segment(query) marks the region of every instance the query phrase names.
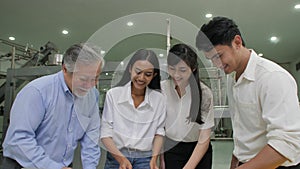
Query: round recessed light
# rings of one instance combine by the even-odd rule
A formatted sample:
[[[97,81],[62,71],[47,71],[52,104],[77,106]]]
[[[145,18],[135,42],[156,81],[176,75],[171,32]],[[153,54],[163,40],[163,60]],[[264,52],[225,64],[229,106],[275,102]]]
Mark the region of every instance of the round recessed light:
[[[65,35],[69,33],[67,30],[64,30],[63,29],[62,34],[66,34]]]
[[[110,74],[106,73],[104,74],[107,76]]]
[[[102,54],[104,54],[107,53],[103,50],[102,49],[100,53]]]
[[[272,41],[276,41],[277,39],[277,37],[273,36],[269,39]]]
[[[279,38],[275,36],[272,36],[270,39],[270,40],[272,43],[276,43],[279,42]]]
[[[293,7],[296,9],[300,9],[300,4],[297,4]]]
[[[212,16],[213,15],[209,13],[204,16],[207,18],[211,18]]]
[[[11,37],[13,36],[9,37],[9,40],[14,41],[15,39],[15,37]]]
[[[161,53],[160,52],[159,57],[163,57],[165,55]]]
[[[128,23],[127,21],[127,26],[133,26],[133,22],[129,21]]]
[[[261,53],[259,53],[258,56],[262,57],[264,55]]]

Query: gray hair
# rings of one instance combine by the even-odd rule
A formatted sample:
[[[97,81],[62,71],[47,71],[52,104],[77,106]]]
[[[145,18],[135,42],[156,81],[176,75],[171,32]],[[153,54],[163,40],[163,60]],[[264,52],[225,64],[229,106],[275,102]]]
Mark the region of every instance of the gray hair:
[[[103,69],[105,63],[103,58],[101,52],[100,48],[93,46],[90,44],[85,43],[81,43],[79,44],[75,44],[68,48],[65,53],[63,59],[63,63],[65,66],[68,72],[74,72],[74,70],[76,62],[78,62],[88,64],[99,62],[101,63],[101,69]]]

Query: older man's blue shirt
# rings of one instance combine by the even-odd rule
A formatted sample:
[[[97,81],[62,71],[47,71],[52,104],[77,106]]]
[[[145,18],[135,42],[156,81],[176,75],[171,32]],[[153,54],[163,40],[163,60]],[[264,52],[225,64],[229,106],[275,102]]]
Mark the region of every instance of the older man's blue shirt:
[[[98,145],[100,122],[98,102],[98,91],[94,88],[84,97],[75,97],[71,92],[64,81],[63,72],[61,71],[55,74],[39,78],[31,82],[27,85],[18,93],[11,110],[10,124],[3,146],[4,150],[3,152],[4,156],[16,159],[22,166],[27,167],[50,169],[60,169],[65,166],[67,166],[72,162],[77,143],[81,143],[81,156],[84,169],[96,169],[100,156],[100,149]]]

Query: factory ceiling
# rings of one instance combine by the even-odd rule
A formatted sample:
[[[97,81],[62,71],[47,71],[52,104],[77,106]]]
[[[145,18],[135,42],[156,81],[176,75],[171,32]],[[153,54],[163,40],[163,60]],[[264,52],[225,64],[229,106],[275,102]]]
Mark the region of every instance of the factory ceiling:
[[[207,22],[210,18],[205,14],[210,14],[213,16],[226,16],[234,19],[241,29],[247,47],[254,49],[265,57],[280,63],[289,63],[299,58],[300,48],[300,10],[295,5],[300,4],[300,0],[291,0],[289,1],[279,0],[193,0],[81,0],[1,0],[0,5],[0,53],[3,59],[11,50],[11,45],[4,44],[6,41],[24,46],[26,50],[31,49],[38,50],[48,42],[54,43],[58,53],[63,53],[67,47],[75,43],[88,41],[94,43],[102,47],[106,60],[111,61],[120,61],[137,49],[142,48],[152,48],[164,56],[167,48],[168,26],[170,27],[171,45],[180,41],[194,46],[195,38],[197,31],[201,25]],[[274,42],[269,41],[272,36],[277,37]],[[9,40],[9,37],[15,37],[13,41]],[[67,34],[63,34],[64,29]]]

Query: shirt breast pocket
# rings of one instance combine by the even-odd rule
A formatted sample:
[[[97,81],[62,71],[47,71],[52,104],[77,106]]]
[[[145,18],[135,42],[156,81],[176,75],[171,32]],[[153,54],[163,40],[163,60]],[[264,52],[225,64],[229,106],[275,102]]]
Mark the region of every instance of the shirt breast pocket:
[[[260,115],[261,113],[258,111],[257,104],[255,103],[237,102],[237,106],[239,114],[239,121],[246,127],[251,130],[251,129],[256,130],[256,128],[261,126],[262,123]]]

